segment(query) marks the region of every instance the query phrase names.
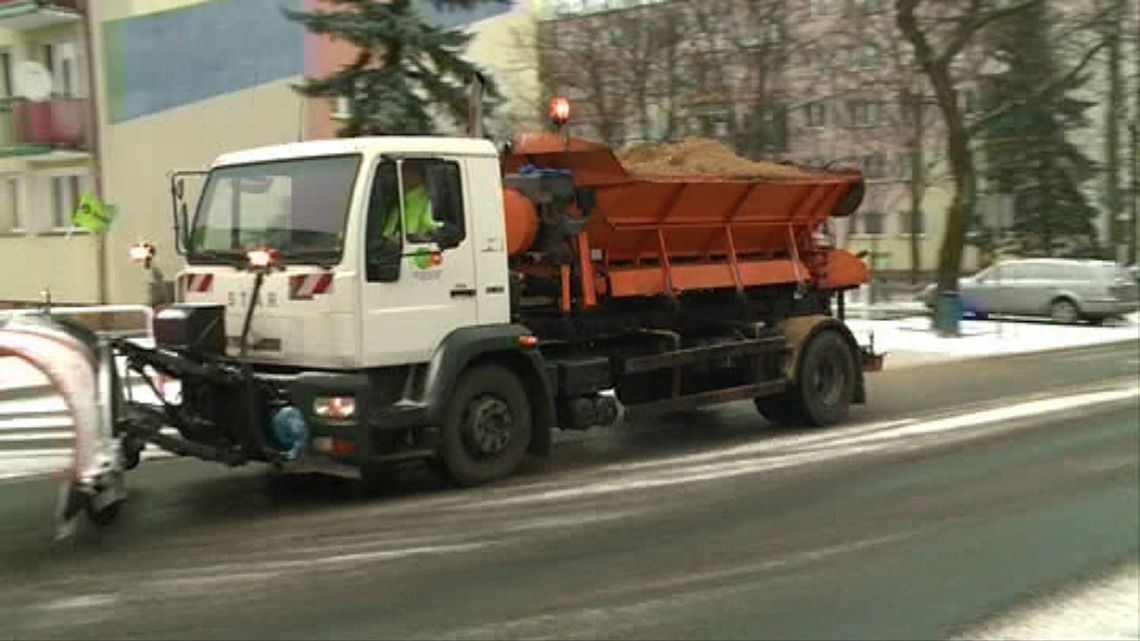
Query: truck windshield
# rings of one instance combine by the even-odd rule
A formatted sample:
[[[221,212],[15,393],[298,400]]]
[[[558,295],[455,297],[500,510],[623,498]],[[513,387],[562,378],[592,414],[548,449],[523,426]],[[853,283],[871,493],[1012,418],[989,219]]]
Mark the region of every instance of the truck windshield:
[[[337,259],[341,255],[347,218],[354,184],[361,159],[356,154],[350,155],[290,160],[217,168],[211,172],[203,191],[188,242],[188,257],[191,261],[204,262],[232,259],[253,248],[276,248],[286,262]]]

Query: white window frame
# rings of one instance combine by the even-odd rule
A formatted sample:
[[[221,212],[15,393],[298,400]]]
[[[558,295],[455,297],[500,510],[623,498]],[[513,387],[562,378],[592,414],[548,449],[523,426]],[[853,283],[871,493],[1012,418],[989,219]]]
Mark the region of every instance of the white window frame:
[[[40,41],[37,45],[41,51],[51,46],[52,60],[46,61],[50,67],[51,71],[53,97],[63,99],[84,99],[88,97],[85,57],[82,40],[72,37],[59,37]],[[61,62],[67,57],[73,62],[73,75],[74,91],[67,92],[63,84],[62,67]],[[62,56],[59,52],[65,45],[72,48],[73,55],[69,57]]]
[[[86,233],[88,231],[70,224],[70,215],[74,210],[65,213],[65,225],[61,226],[56,224],[57,204],[55,198],[55,179],[79,178],[79,185],[75,195],[76,201],[86,192],[91,192],[93,185],[93,176],[90,168],[68,168],[43,172],[43,210],[47,212],[48,218],[45,226],[48,233],[56,234],[61,233]]]
[[[27,234],[29,230],[27,216],[28,209],[27,205],[26,182],[24,175],[16,173],[5,173],[0,175],[0,181],[12,181],[15,195],[16,212],[13,218],[15,223],[11,228],[4,230],[0,230],[0,235],[23,235]]]

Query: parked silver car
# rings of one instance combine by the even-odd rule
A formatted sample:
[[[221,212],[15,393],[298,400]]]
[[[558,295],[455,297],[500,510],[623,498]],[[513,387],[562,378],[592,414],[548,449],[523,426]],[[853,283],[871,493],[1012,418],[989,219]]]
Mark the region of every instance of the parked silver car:
[[[982,318],[992,314],[1031,316],[1047,316],[1059,323],[1073,323],[1082,319],[1094,322],[1136,311],[1140,307],[1137,282],[1127,269],[1110,261],[1061,259],[1023,259],[1000,262],[974,275],[959,280],[965,314]],[[924,290],[922,298],[928,307],[933,308],[936,295],[935,285]]]

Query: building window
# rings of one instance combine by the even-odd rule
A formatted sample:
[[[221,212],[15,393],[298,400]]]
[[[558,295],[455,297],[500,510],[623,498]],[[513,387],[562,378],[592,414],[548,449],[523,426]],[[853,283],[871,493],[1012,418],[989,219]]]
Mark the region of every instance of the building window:
[[[56,96],[64,98],[83,98],[84,94],[81,78],[81,70],[79,48],[75,41],[61,41],[44,45],[45,64],[52,75],[53,83],[53,92]]]
[[[868,14],[875,13],[880,13],[888,9],[888,0],[856,0],[855,3],[856,8],[863,12]]]
[[[912,219],[910,211],[901,211],[899,214],[899,226],[900,234],[907,236],[911,235],[911,223]],[[926,234],[925,223],[925,213],[919,210],[914,233],[920,236]]]
[[[837,7],[835,0],[810,0],[809,7],[810,15],[814,18],[823,17],[834,14]]]
[[[862,226],[862,232],[864,235],[875,236],[884,234],[885,226],[885,215],[881,212],[865,212],[861,214]]]
[[[19,233],[25,231],[25,224],[21,207],[21,182],[19,178],[14,176],[0,177],[0,234]]]
[[[966,114],[973,114],[980,110],[980,100],[977,89],[967,88],[961,91],[959,95],[962,111]]]
[[[809,71],[815,68],[818,56],[816,47],[810,44],[803,47],[803,49],[799,52],[800,64],[803,70]]]
[[[804,109],[806,126],[813,128],[821,128],[826,126],[826,105],[821,102],[805,105]]]
[[[883,55],[881,50],[876,46],[872,44],[865,44],[859,50],[859,57],[858,61],[861,66],[866,67],[877,67],[881,65],[883,61]]]
[[[77,207],[80,198],[89,187],[90,179],[88,175],[60,175],[50,177],[51,222],[53,230],[69,230],[74,229],[71,219]]]
[[[882,179],[887,177],[887,159],[886,154],[880,152],[864,156],[862,160],[863,173],[865,178],[870,179]]]
[[[887,124],[888,117],[887,113],[886,106],[880,103],[863,100],[851,100],[847,102],[849,122],[852,127],[869,127]]]
[[[13,97],[14,93],[12,70],[12,57],[10,51],[0,51],[0,98],[8,98]]]
[[[895,174],[898,178],[908,181],[912,178],[912,158],[910,152],[900,152],[895,155]]]

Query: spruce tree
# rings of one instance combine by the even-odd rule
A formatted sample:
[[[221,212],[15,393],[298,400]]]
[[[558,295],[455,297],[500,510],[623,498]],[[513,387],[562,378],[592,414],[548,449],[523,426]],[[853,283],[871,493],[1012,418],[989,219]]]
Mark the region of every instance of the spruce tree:
[[[1042,3],[1026,9],[1019,17],[994,28],[989,35],[995,54],[1007,66],[1002,72],[988,77],[985,102],[992,106],[1011,103],[1015,106],[986,127],[982,137],[989,191],[1013,195],[1013,249],[1025,255],[1054,255],[1066,245],[1078,252],[1089,252],[1096,244],[1093,222],[1096,212],[1081,188],[1094,174],[1094,162],[1068,139],[1073,130],[1089,124],[1085,112],[1092,104],[1072,98],[1072,93],[1088,80],[1087,76],[1075,76],[1069,83],[1047,92],[1040,91],[1056,79],[1064,66],[1051,38],[1048,3]]]
[[[486,107],[489,111],[499,97],[494,84],[478,66],[463,58],[463,53],[472,36],[460,30],[437,27],[427,22],[412,0],[325,0],[330,9],[306,12],[286,11],[288,17],[301,23],[311,32],[351,43],[359,50],[352,62],[323,78],[306,78],[297,90],[309,97],[347,97],[350,107],[349,118],[339,133],[343,136],[391,134],[429,134],[436,130],[435,115],[449,116],[457,122],[466,122],[468,105],[467,86],[477,72],[486,79]],[[430,0],[437,8],[452,7],[469,8],[497,0]]]

